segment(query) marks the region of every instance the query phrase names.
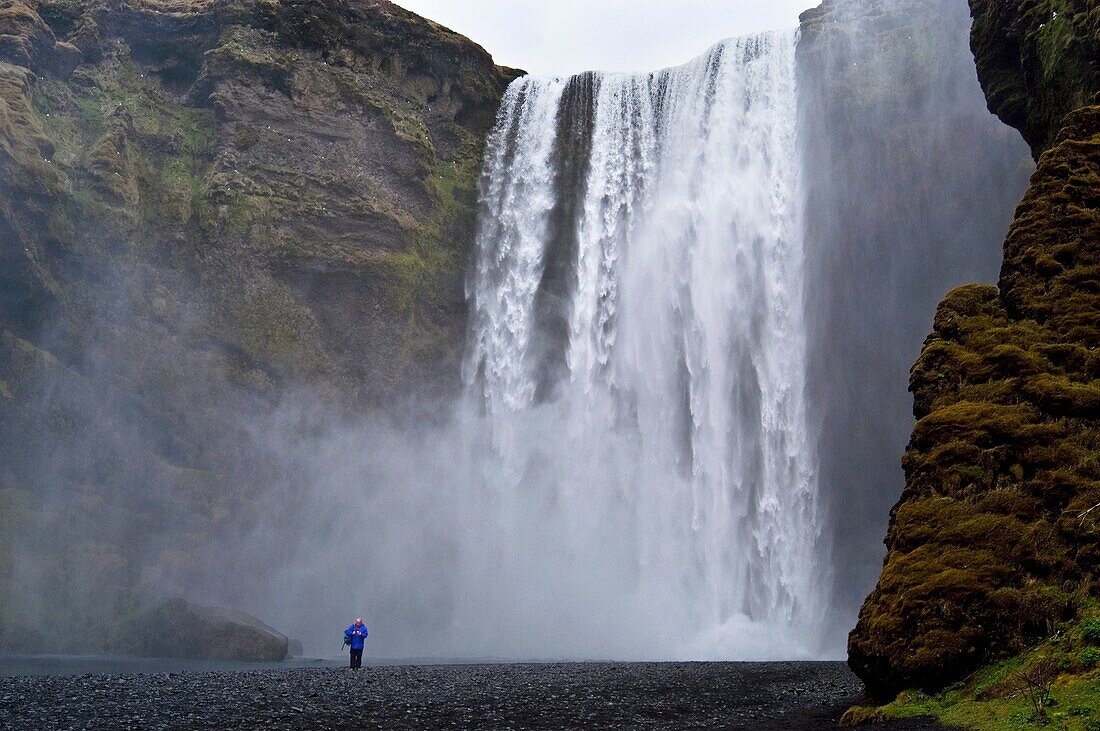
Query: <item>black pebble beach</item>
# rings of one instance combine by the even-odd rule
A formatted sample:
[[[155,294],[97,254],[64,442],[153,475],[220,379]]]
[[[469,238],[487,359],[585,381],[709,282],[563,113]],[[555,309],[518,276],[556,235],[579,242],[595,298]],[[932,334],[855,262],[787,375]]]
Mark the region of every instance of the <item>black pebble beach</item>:
[[[0,729],[405,729],[601,729],[632,728],[785,730],[834,728],[842,711],[862,695],[862,683],[841,663],[621,663],[509,664],[368,667],[358,671],[328,667],[260,670],[109,675],[21,676],[0,678]],[[922,720],[882,728],[916,730],[941,728]]]

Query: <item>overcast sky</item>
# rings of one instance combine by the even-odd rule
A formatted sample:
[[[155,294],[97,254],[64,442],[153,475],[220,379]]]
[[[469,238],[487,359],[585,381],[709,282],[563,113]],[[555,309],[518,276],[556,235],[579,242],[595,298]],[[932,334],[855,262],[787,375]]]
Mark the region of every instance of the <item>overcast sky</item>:
[[[753,32],[796,27],[799,12],[819,4],[819,0],[395,0],[398,4],[468,36],[488,50],[499,64],[518,67],[539,75],[570,74],[585,70],[648,71],[682,63],[697,56],[718,40]]]

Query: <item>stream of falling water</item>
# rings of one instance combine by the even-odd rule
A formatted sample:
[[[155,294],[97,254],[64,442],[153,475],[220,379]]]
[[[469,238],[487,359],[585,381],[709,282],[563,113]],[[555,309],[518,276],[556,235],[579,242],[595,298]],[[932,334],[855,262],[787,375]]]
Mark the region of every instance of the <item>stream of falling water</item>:
[[[459,599],[455,616],[538,616],[542,621],[530,647],[544,648],[547,632],[566,656],[767,658],[816,654],[829,577],[821,535],[813,454],[804,400],[806,345],[803,306],[803,234],[797,146],[794,31],[727,40],[685,66],[650,74],[585,74],[569,78],[521,78],[509,86],[489,142],[482,182],[477,267],[470,284],[473,318],[465,370],[468,409],[492,446],[474,481],[487,516],[460,561],[482,574],[465,578],[478,589]],[[500,620],[463,628],[477,646],[523,652],[524,633],[510,634]]]

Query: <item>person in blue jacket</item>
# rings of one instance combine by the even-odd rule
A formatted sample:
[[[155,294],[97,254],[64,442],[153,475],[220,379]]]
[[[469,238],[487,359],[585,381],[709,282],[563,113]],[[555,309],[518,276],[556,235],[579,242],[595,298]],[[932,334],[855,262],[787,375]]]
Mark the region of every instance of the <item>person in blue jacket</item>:
[[[345,644],[350,645],[350,668],[354,669],[358,669],[362,667],[362,657],[365,639],[368,635],[368,631],[361,618],[356,618],[355,622],[345,630]]]

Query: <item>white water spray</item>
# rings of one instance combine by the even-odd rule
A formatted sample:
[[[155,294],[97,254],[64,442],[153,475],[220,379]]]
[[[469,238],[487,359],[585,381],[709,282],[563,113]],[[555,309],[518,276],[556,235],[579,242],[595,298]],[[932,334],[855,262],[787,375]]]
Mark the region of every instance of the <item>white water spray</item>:
[[[288,490],[275,502],[287,517],[255,546],[278,546],[294,558],[269,584],[294,590],[278,598],[289,627],[338,626],[347,607],[370,619],[373,654],[386,657],[666,660],[822,658],[840,650],[827,636],[831,558],[822,536],[813,441],[807,433],[802,200],[796,122],[794,32],[726,41],[689,65],[648,75],[600,74],[514,81],[506,93],[484,160],[476,267],[468,283],[472,312],[462,400],[443,422],[368,422],[302,439],[304,416],[291,407],[273,432],[294,435],[278,448],[281,463],[302,467],[284,478]],[[335,550],[314,550],[319,536]]]
[[[471,291],[474,319],[465,375],[470,401],[491,443],[471,487],[491,517],[484,531],[463,548],[463,565],[480,568],[458,617],[490,615],[477,642],[484,650],[511,653],[547,647],[547,637],[568,656],[782,658],[817,653],[828,577],[818,517],[814,457],[806,426],[802,224],[796,137],[794,32],[726,41],[689,65],[648,75],[588,74],[567,80],[522,78],[509,87],[489,143],[483,180],[477,268]]]
[[[863,48],[859,2],[838,37],[824,35],[795,80],[795,32],[726,41],[685,67],[644,75],[598,74],[514,81],[506,94],[484,158],[477,258],[467,287],[471,305],[464,398],[431,420],[399,413],[334,425],[329,412],[288,402],[260,426],[281,475],[247,547],[264,571],[230,573],[234,583],[209,598],[273,618],[320,652],[328,646],[327,628],[346,626],[348,615],[370,617],[372,653],[377,657],[548,659],[756,659],[841,657],[856,598],[870,587],[886,508],[902,482],[895,456],[909,428],[904,376],[928,324],[922,319],[949,285],[995,273],[1003,226],[1027,176],[1013,161],[1027,159],[1027,147],[989,115],[972,69],[964,10],[944,1],[922,11],[931,34],[914,48]],[[915,94],[837,101],[836,70],[859,61],[885,73],[885,90],[909,88],[916,49],[946,49],[945,63]]]

